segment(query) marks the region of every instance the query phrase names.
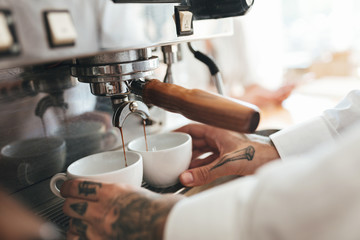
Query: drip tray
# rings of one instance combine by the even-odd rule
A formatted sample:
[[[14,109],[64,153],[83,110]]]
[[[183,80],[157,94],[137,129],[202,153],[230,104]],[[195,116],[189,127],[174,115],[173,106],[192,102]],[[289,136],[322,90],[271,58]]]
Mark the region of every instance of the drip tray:
[[[58,227],[65,233],[69,226],[69,217],[65,215],[64,214],[62,210],[64,200],[56,197],[48,206],[43,206],[45,207],[36,213],[44,219],[49,221],[53,223]]]
[[[156,188],[149,185],[145,182],[143,182],[142,187],[154,192],[162,194],[172,193],[175,194],[184,194],[190,190],[192,188],[185,187],[180,183],[177,184],[173,186],[171,186],[167,188]]]

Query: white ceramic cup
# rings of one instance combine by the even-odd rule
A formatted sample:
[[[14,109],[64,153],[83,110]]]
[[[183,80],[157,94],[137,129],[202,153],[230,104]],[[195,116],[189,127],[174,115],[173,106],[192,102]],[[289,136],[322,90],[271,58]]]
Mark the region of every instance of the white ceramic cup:
[[[172,186],[179,182],[179,175],[184,171],[188,169],[191,161],[192,151],[192,140],[189,134],[177,132],[167,132],[169,133],[164,133],[147,136],[148,150],[146,152],[146,145],[144,137],[140,137],[132,141],[128,145],[128,149],[131,151],[137,152],[141,154],[143,158],[144,174],[144,180],[151,186],[162,188]]]
[[[51,191],[57,196],[61,198],[60,191],[57,185],[58,182],[79,178],[108,183],[122,183],[141,187],[143,175],[143,165],[142,157],[140,154],[133,152],[127,152],[126,155],[128,166],[125,167],[125,162],[122,149],[121,151],[112,151],[99,153],[88,156],[85,157],[76,161],[69,166],[66,173],[58,173],[51,178],[50,185]]]

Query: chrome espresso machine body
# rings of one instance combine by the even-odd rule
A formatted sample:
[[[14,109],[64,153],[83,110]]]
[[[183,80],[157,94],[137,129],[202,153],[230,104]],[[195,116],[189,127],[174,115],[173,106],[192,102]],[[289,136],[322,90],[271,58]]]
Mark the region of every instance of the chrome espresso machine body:
[[[141,0],[137,1],[109,0],[0,0],[0,148],[0,185],[39,214],[53,221],[62,228],[66,227],[66,218],[57,215],[57,207],[62,202],[50,193],[49,178],[54,174],[65,170],[70,163],[84,156],[118,147],[119,133],[115,127],[123,127],[125,137],[142,134],[142,119],[146,121],[149,131],[159,129],[162,123],[158,113],[151,114],[159,108],[181,114],[193,120],[241,132],[251,132],[256,129],[259,119],[259,114],[256,108],[205,91],[185,89],[177,85],[171,65],[179,60],[178,44],[232,34],[232,16],[244,15],[252,5],[254,0]],[[153,79],[153,73],[161,63],[161,57],[153,53],[160,49],[163,54],[163,63],[167,65],[165,78],[161,81]]]

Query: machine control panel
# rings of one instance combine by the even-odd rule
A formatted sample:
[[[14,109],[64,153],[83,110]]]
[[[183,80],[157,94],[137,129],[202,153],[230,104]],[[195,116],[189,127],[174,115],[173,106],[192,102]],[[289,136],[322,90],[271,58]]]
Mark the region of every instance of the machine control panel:
[[[196,14],[187,3],[190,0],[141,0],[137,1],[119,0],[115,3],[110,0],[83,0],[79,1],[67,0],[58,1],[48,0],[35,1],[23,0],[0,0],[0,69],[71,60],[75,58],[85,57],[111,51],[117,52],[129,49],[138,49],[171,44],[228,35],[232,32],[232,19],[220,19],[216,21],[196,21]],[[184,7],[178,16],[178,26],[174,23],[175,7]]]
[[[0,50],[1,52],[9,50],[13,44],[14,41],[8,25],[7,20],[7,19],[4,13],[0,12]]]
[[[77,33],[70,14],[68,11],[49,11],[45,13],[45,20],[48,32],[48,38],[52,47],[71,46],[75,44],[77,36]]]
[[[4,56],[17,54],[19,52],[19,48],[14,30],[13,19],[12,21],[11,13],[8,11],[1,11],[0,9],[0,56]]]
[[[193,16],[192,12],[188,11],[180,11],[179,14],[180,24],[180,28],[182,32],[192,31],[192,22]]]
[[[180,36],[188,36],[193,34],[193,13],[189,10],[190,8],[186,6],[176,6],[175,9],[175,20],[177,31],[177,35]]]

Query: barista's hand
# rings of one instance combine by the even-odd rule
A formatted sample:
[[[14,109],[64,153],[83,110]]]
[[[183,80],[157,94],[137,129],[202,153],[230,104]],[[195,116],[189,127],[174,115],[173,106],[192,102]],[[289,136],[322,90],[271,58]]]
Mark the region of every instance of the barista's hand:
[[[0,240],[19,240],[42,239],[58,239],[59,235],[55,228],[49,223],[47,223],[31,212],[19,203],[17,201],[0,190]]]
[[[61,193],[66,199],[63,208],[64,213],[72,217],[67,235],[68,240],[75,239],[125,239],[129,240],[136,239],[162,239],[165,222],[170,211],[174,204],[182,198],[182,196],[174,195],[160,195],[141,188],[137,188],[126,185],[120,185],[100,183],[78,180],[65,181],[61,189]]]
[[[192,160],[190,165],[190,169],[184,172],[180,176],[180,180],[183,185],[188,186],[196,186],[209,183],[220,177],[230,175],[246,175],[253,174],[258,167],[272,160],[279,158],[279,154],[268,138],[252,135],[241,135],[236,133],[206,125],[196,124],[190,124],[176,130],[177,131],[188,133],[192,136],[193,146],[193,151]],[[208,157],[202,158],[200,156],[206,153],[211,153]]]

